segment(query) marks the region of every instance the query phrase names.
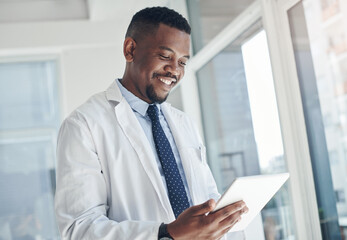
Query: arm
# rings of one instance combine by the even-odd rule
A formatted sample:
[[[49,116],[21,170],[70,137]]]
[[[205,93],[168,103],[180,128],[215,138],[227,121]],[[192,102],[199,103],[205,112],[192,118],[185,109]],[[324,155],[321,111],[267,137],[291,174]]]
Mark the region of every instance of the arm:
[[[107,207],[107,192],[105,179],[101,171],[101,167],[91,134],[84,119],[75,114],[64,122],[59,133],[57,149],[57,185],[55,199],[55,204],[56,216],[62,239],[156,239],[160,222],[128,221],[117,222],[109,219],[107,216],[108,205]]]

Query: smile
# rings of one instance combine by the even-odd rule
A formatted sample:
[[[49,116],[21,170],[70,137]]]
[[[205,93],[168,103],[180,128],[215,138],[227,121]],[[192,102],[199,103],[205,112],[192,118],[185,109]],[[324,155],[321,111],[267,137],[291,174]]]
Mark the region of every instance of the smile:
[[[160,78],[159,79],[160,81],[167,85],[171,85],[174,81],[175,82],[177,81],[173,79],[171,80]]]

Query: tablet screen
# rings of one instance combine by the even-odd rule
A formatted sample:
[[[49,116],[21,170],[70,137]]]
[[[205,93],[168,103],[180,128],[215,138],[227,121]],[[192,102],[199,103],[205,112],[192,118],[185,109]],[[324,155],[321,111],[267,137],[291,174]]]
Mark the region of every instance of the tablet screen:
[[[234,181],[217,202],[216,207],[212,212],[216,211],[228,205],[236,202],[242,200],[244,201],[249,209],[249,212],[241,216],[241,221],[237,223],[231,228],[231,232],[244,230],[248,225],[256,216],[262,209],[270,200],[286,181],[289,177],[289,173],[283,173],[281,174],[261,175],[236,178]]]

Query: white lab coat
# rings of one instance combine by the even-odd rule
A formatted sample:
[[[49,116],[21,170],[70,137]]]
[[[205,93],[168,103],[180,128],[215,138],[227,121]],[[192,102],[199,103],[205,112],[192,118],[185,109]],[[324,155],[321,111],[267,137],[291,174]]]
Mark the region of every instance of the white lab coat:
[[[143,130],[127,101],[123,98],[115,81],[107,90],[94,96],[72,113],[63,123],[59,132],[57,150],[57,181],[55,203],[57,221],[63,239],[157,239],[158,229],[162,221],[168,223],[174,220],[174,215],[154,157],[153,151]],[[162,109],[171,130],[181,157],[193,203],[195,205],[219,196],[214,180],[206,161],[205,149],[196,128],[185,114],[164,103]]]

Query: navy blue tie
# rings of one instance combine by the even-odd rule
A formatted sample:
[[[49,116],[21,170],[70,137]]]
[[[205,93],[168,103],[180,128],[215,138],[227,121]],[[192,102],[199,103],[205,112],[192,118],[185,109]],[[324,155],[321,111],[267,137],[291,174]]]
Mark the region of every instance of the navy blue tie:
[[[158,108],[154,105],[149,105],[147,112],[152,122],[152,131],[157,152],[161,163],[165,178],[167,186],[169,198],[175,217],[177,218],[179,214],[189,207],[189,203],[183,182],[177,166],[177,164],[169,142],[165,134],[159,121],[158,112]]]

